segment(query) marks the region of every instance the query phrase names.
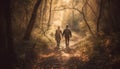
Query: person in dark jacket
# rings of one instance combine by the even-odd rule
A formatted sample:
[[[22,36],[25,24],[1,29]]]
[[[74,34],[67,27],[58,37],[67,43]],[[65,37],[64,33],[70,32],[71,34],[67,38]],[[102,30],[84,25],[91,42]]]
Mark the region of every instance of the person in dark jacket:
[[[69,30],[68,25],[66,25],[66,29],[64,29],[62,36],[66,37],[65,38],[66,49],[67,48],[69,48],[69,43],[70,39],[72,36],[70,29]]]

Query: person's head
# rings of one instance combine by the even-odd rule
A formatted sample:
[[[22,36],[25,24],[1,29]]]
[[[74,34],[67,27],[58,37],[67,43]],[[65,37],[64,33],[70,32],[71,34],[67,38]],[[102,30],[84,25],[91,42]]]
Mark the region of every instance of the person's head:
[[[60,29],[60,26],[58,26],[58,29]]]
[[[68,27],[68,25],[66,25],[66,30]]]

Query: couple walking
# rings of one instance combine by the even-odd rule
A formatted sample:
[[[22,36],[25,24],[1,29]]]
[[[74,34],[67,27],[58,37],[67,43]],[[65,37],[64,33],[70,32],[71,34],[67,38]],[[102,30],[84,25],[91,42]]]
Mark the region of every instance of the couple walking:
[[[66,48],[69,48],[69,43],[70,39],[72,36],[70,29],[69,30],[68,25],[66,25],[66,27],[63,32],[63,34],[61,30],[60,31],[60,26],[58,26],[58,28],[55,33],[55,38],[57,45],[57,46],[59,49],[61,38],[62,37],[66,38],[65,39]]]

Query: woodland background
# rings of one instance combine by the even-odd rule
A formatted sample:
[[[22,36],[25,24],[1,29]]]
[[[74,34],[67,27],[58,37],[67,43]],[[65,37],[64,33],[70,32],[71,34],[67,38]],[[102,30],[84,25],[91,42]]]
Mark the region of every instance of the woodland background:
[[[119,69],[120,59],[120,54],[119,56],[120,50],[120,30],[119,32],[120,26],[120,22],[119,18],[120,18],[119,0],[68,0],[70,1],[62,0],[1,0],[0,5],[0,54],[1,52],[0,61],[0,67],[3,69],[14,69],[18,68],[23,69],[35,69],[33,68],[35,67],[31,65],[37,64],[36,58],[37,59],[42,58],[38,55],[41,54],[46,54],[54,52],[55,45],[54,36],[54,32],[57,26],[60,25],[63,30],[68,23],[73,33],[73,36],[72,41],[73,45],[71,46],[72,52],[73,50],[72,54],[79,54],[79,57],[75,58],[76,62],[77,63],[72,66],[76,65],[78,69],[83,67],[83,69],[88,69],[84,67],[87,67],[92,69],[96,69],[97,66],[98,68],[99,69]],[[76,39],[77,38],[78,38],[77,43],[75,43]],[[83,59],[78,59],[81,58]]]

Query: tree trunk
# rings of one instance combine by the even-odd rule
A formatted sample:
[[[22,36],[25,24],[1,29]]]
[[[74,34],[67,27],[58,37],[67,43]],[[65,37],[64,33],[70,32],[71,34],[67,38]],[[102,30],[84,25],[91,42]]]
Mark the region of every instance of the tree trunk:
[[[100,1],[99,12],[97,20],[97,35],[99,33],[99,29],[100,21],[102,14],[103,4],[103,0]]]
[[[30,38],[31,33],[34,25],[37,13],[37,11],[42,0],[37,0],[36,4],[35,5],[33,10],[32,15],[31,17],[28,25],[24,36],[24,40],[29,40]]]
[[[0,32],[0,39],[1,37],[0,42],[0,55],[1,53],[0,58],[1,58],[0,61],[1,59],[0,63],[0,65],[1,63],[0,68],[5,69],[15,69],[16,56],[14,51],[13,44],[12,30],[12,26],[10,25],[12,25],[11,21],[11,17],[10,12],[11,14],[10,9],[10,0],[2,0],[2,2],[0,2],[0,24],[1,22],[0,27],[1,29],[0,30],[1,34]]]

